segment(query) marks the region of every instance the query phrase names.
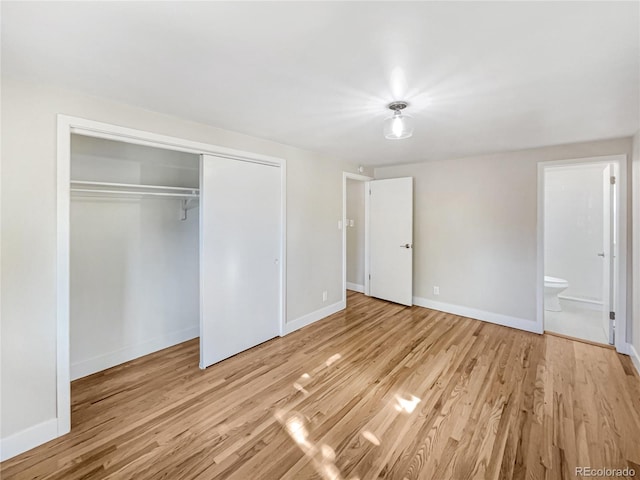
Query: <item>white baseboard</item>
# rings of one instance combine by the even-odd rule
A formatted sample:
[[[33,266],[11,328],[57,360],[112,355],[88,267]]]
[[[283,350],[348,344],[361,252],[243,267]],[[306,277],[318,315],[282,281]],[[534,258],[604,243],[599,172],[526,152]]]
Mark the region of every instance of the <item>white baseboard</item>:
[[[576,297],[566,296],[562,295],[558,295],[558,297],[563,303],[567,303],[587,309],[592,310],[602,311],[603,307],[603,303],[593,300]]]
[[[199,326],[196,326],[158,336],[139,344],[132,345],[124,348],[72,364],[70,370],[70,377],[72,381],[83,377],[112,367],[134,359],[192,339],[199,336]]]
[[[313,323],[329,316],[346,308],[346,300],[338,302],[305,315],[289,322],[285,323],[284,335],[286,335]]]
[[[630,343],[622,342],[621,341],[619,345],[614,345],[618,353],[626,355],[631,356],[631,349],[632,347]]]
[[[638,374],[640,375],[640,355],[636,349],[635,348],[633,344],[629,343],[627,345],[630,358],[631,358],[632,362],[635,367]]]
[[[364,293],[364,285],[356,284],[357,283],[346,282],[346,289],[354,291],[361,293]]]
[[[419,306],[479,320],[540,334],[543,333],[542,327],[535,322],[521,318],[485,311],[457,305],[440,302],[420,297],[413,297],[413,304]]]
[[[0,461],[4,461],[54,439],[58,437],[58,419],[54,418],[33,426],[4,438],[0,439]]]

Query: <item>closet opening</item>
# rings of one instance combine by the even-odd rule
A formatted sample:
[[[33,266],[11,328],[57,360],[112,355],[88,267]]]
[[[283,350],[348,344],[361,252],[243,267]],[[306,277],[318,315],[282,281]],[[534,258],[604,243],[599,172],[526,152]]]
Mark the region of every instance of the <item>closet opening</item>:
[[[57,155],[57,211],[56,436],[62,436],[71,430],[71,381],[198,337],[199,362],[194,367],[205,368],[284,333],[286,314],[286,160],[279,158],[58,114]]]
[[[75,380],[199,336],[199,155],[76,134],[72,134],[70,165],[70,305],[70,379]]]

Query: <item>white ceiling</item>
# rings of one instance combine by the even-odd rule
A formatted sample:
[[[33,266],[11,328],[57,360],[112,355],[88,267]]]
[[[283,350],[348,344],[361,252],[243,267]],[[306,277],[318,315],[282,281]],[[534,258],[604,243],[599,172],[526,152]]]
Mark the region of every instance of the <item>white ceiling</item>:
[[[632,135],[640,126],[640,19],[638,2],[256,2],[2,2],[2,75],[48,83],[303,148],[318,151],[368,165],[404,163]],[[382,123],[388,112],[385,107],[392,100],[407,100],[416,122],[415,135],[408,140],[392,141],[382,138]]]

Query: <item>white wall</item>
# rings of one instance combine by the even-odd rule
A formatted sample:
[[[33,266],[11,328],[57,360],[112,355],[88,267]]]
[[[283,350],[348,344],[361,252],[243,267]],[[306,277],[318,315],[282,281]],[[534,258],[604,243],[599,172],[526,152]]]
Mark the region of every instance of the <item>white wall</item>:
[[[561,295],[574,298],[602,302],[603,286],[603,259],[596,254],[604,251],[604,202],[603,165],[582,165],[578,167],[560,167],[545,170],[545,275],[566,279],[570,285]]]
[[[358,286],[364,288],[365,255],[364,254],[365,230],[365,182],[347,179],[347,220],[353,220],[354,224],[347,226],[347,282]]]
[[[71,196],[70,263],[70,359],[72,380],[197,336],[199,328],[199,254],[198,209],[190,210],[186,221],[181,221],[180,200],[154,197],[99,197],[75,194]],[[71,175],[74,180],[198,187],[199,156],[88,137],[72,135]]]
[[[287,319],[291,323],[300,317],[333,305],[339,308],[342,297],[342,232],[336,227],[342,216],[342,171],[356,172],[357,166],[296,148],[70,91],[2,78],[2,148],[2,197],[1,348],[1,437],[26,434],[28,429],[50,424],[56,414],[56,115],[60,113],[196,141],[283,158],[287,161]],[[322,293],[326,289],[329,300],[322,302]]]
[[[414,176],[414,297],[506,316],[524,325],[536,319],[536,286],[537,162],[616,154],[630,154],[631,138],[624,138],[457,159],[427,162],[419,164],[376,168],[375,179]],[[434,285],[440,286],[440,296],[433,295]]]

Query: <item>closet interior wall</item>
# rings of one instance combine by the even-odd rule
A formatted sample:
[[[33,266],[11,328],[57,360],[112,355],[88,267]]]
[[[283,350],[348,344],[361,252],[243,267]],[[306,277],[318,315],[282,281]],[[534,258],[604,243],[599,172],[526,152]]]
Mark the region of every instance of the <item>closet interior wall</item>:
[[[70,214],[70,357],[72,380],[199,336],[199,227],[197,202],[182,220],[181,198],[146,195],[91,194],[72,192]],[[199,157],[195,155],[72,134],[71,151],[71,171],[72,187],[74,181],[173,186],[199,188]]]

